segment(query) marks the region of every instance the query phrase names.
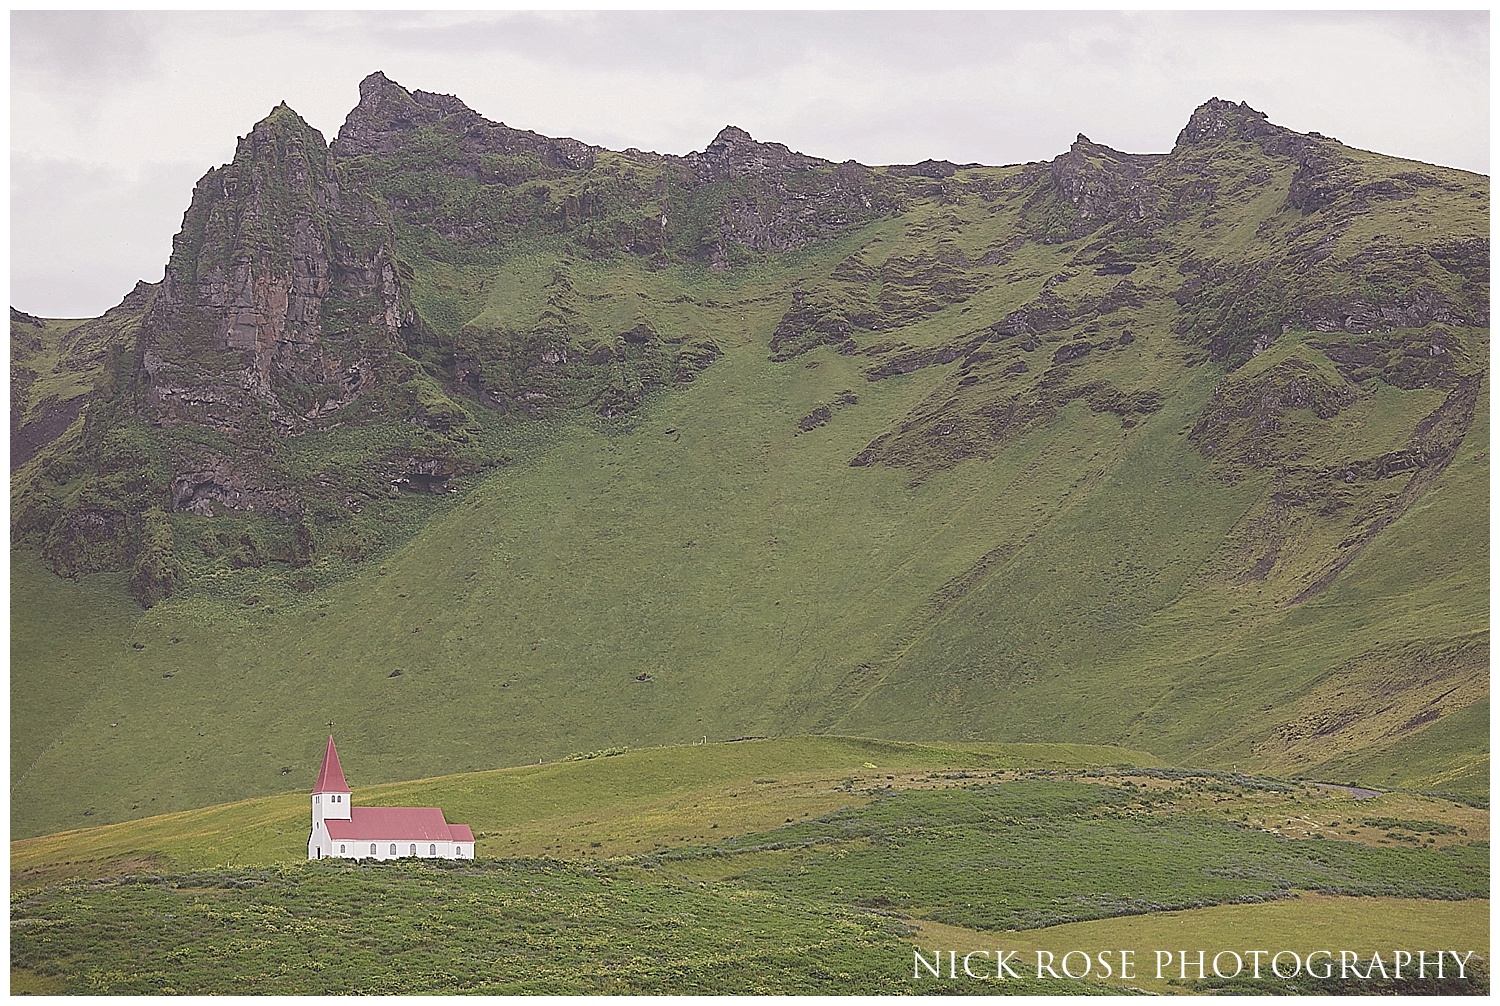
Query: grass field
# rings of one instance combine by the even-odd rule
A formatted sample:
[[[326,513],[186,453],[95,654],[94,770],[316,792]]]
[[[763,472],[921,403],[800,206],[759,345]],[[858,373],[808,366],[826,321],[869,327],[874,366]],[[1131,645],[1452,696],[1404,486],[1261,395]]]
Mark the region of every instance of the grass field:
[[[954,925],[996,931],[1039,928],[1073,921],[1274,899],[1294,890],[1353,895],[1466,899],[1488,895],[1488,843],[1475,841],[1435,848],[1312,839],[1295,840],[1234,820],[1232,812],[1257,803],[1253,793],[1225,786],[1232,799],[1212,812],[1192,812],[1172,789],[1042,778],[967,783],[962,789],[888,793],[867,806],[849,808],[812,821],[790,823],[771,832],[734,837],[708,847],[662,854],[662,869],[682,869],[688,877],[730,878],[750,886],[823,901],[893,910]]]
[[[1447,801],[1399,795],[1359,801],[1340,791],[1262,778],[1144,766],[1142,752],[1055,745],[935,746],[817,737],[638,751],[356,791],[360,803],[435,803],[476,829],[479,860],[465,864],[304,862],[307,799],[272,798],[13,843],[13,991],[75,992],[945,992],[1107,992],[1113,984],[1031,977],[998,990],[992,983],[913,976],[914,951],[1258,946],[1275,937],[1306,952],[1338,932],[1344,949],[1451,946],[1487,952],[1488,820],[1485,811]],[[1161,981],[1122,984],[1162,992]]]

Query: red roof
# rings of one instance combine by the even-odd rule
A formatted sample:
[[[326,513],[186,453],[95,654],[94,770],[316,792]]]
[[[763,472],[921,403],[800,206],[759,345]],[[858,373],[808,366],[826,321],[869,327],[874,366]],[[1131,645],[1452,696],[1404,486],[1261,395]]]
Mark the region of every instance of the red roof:
[[[330,735],[328,741],[322,766],[313,791],[314,794],[331,792],[346,793],[350,792],[341,767],[332,735]]]
[[[471,830],[465,825],[449,825],[438,808],[382,807],[356,808],[351,808],[351,821],[328,819],[325,823],[331,838],[337,840],[368,841],[450,841],[473,842]]]

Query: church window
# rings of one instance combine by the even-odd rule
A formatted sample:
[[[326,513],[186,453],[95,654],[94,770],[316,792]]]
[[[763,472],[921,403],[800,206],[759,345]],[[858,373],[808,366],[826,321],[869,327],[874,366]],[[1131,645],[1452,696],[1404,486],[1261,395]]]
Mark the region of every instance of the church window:
[[[377,852],[377,843],[371,843],[370,848],[370,854],[374,856]]]
[[[347,850],[346,845],[342,844],[340,846],[340,854],[346,854]]]
[[[410,845],[410,849],[409,856],[417,856],[417,847],[414,843]]]
[[[436,847],[434,843],[429,846],[429,856],[436,856]]]
[[[395,843],[391,843],[390,848],[390,855],[395,856],[397,852],[397,847]]]

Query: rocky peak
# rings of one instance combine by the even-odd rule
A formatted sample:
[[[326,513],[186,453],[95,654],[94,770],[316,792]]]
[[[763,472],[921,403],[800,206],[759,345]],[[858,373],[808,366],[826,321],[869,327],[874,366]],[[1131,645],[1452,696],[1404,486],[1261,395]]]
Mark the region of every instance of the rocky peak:
[[[831,165],[830,161],[792,151],[783,144],[756,141],[747,131],[732,125],[724,127],[702,153],[690,153],[686,158],[693,166],[696,173],[705,181],[721,181],[744,176],[774,176]]]
[[[1166,156],[1159,154],[1130,154],[1096,143],[1080,132],[1068,151],[1054,159],[1050,165],[1051,182],[1056,191],[1076,208],[1077,216],[1067,235],[1074,237],[1090,232],[1107,222],[1115,220],[1145,220],[1153,216],[1157,189],[1149,182],[1148,169]]]
[[[402,309],[388,224],[368,196],[344,197],[323,136],[283,102],[240,140],[233,162],[206,174],[196,187],[165,273],[162,289],[143,319],[135,369],[142,417],[164,424],[195,423],[234,432],[260,417],[285,434],[297,432],[354,401],[375,384],[379,361],[398,343]]]
[[[748,132],[741,128],[731,124],[724,127],[707,147],[705,152],[726,152],[736,146],[753,145],[757,143]]]
[[[1197,108],[1177,137],[1176,146],[1180,147],[1212,141],[1226,136],[1238,139],[1252,139],[1283,130],[1269,122],[1267,115],[1242,102],[1237,104],[1214,97]]]
[[[410,91],[377,70],[360,83],[360,102],[348,114],[331,148],[338,157],[369,155],[389,157],[399,154],[410,142],[412,132],[422,127],[435,127],[455,136],[465,163],[452,166],[459,173],[478,177],[478,159],[485,154],[536,153],[546,166],[573,169],[592,167],[598,149],[569,138],[551,138],[488,120],[455,96],[419,90]]]
[[[446,114],[467,112],[478,119],[475,114],[455,98],[458,108],[438,108],[429,103],[419,102],[414,94],[390,79],[382,72],[376,71],[365,78],[359,85],[360,101],[348,114],[333,144],[334,151],[341,156],[368,154],[391,155],[398,149],[405,135],[422,126],[434,124]]]
[[[128,310],[144,310],[149,304],[159,287],[159,283],[149,283],[143,280],[138,280],[135,286],[122,300],[119,306]]]
[[[389,89],[393,89],[405,93],[403,88],[390,79],[381,70],[376,70],[363,79],[358,86],[361,104],[373,100],[377,100],[380,95]]]

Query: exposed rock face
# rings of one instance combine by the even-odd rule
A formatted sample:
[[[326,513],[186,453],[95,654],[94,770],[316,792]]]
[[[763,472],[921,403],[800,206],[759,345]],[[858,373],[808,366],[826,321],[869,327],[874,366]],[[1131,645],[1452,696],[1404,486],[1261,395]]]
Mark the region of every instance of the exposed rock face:
[[[703,151],[668,160],[690,172],[682,179],[691,206],[709,186],[721,191],[710,231],[698,244],[696,255],[707,258],[716,270],[733,265],[738,254],[791,250],[850,230],[892,209],[892,197],[878,185],[870,169],[852,161],[837,166],[827,160],[796,152],[781,144],[756,141],[743,129],[727,125]],[[663,207],[663,219],[670,230],[677,207],[670,202]]]
[[[85,402],[81,396],[65,402],[50,400],[41,405],[29,421],[21,422],[16,411],[12,410],[10,466],[13,472],[29,461],[66,431],[78,417]]]
[[[1051,180],[1056,189],[1076,210],[1076,219],[1066,234],[1070,238],[1088,234],[1107,223],[1115,221],[1148,221],[1155,217],[1159,191],[1148,176],[1149,169],[1167,155],[1127,154],[1094,142],[1080,133],[1068,152],[1054,159],[1050,167]]]
[[[487,120],[455,97],[404,88],[377,71],[362,82],[360,104],[349,114],[332,146],[333,155],[361,177],[370,172],[375,189],[394,173],[418,173],[481,186],[482,196],[471,188],[459,197],[466,210],[455,212],[453,199],[438,198],[430,185],[384,193],[395,216],[464,247],[492,248],[516,233],[575,232],[584,245],[597,252],[626,251],[665,266],[674,253],[725,269],[747,254],[789,250],[844,232],[890,210],[892,198],[882,194],[869,169],[852,162],[842,165],[792,151],[783,144],[758,142],[741,128],[727,125],[703,151],[680,156],[627,151],[607,170],[597,172],[599,148],[572,139],[547,137]],[[554,199],[552,189],[535,184],[550,179],[580,179],[585,184]],[[379,161],[378,170],[360,161],[363,157]]]
[[[455,96],[417,90],[409,92],[377,70],[360,83],[360,103],[349,113],[332,146],[336,157],[349,157],[370,154],[386,157],[395,156],[408,148],[412,133],[422,127],[440,127],[442,132],[455,138],[459,159],[449,159],[443,168],[456,175],[478,179],[486,175],[480,158],[487,155],[535,154],[544,166],[577,170],[593,167],[598,149],[571,138],[552,138],[494,123],[475,112]]]
[[[925,177],[938,180],[948,178],[965,168],[976,168],[981,166],[974,163],[960,165],[946,160],[927,159],[912,165],[893,165],[888,168],[889,173],[896,175]]]
[[[1313,331],[1358,333],[1383,332],[1401,328],[1420,328],[1433,323],[1466,326],[1488,325],[1488,313],[1480,303],[1474,311],[1453,303],[1446,296],[1430,287],[1418,286],[1405,295],[1383,304],[1373,303],[1363,295],[1310,299],[1291,315],[1296,322]]]
[[[1176,139],[1176,147],[1195,145],[1228,137],[1245,141],[1287,131],[1270,123],[1267,115],[1242,102],[1237,104],[1215,97],[1196,108]]]
[[[295,491],[266,487],[241,463],[214,456],[208,456],[180,469],[174,477],[171,494],[172,509],[210,517],[216,514],[216,508],[245,512],[269,513],[284,518],[300,516],[305,508]]]
[[[779,177],[789,173],[830,166],[830,161],[792,151],[783,144],[755,141],[748,132],[734,125],[725,126],[702,153],[689,153],[684,159],[704,182],[724,181],[741,177]]]
[[[1068,328],[1073,319],[1066,303],[1051,289],[1047,289],[1035,300],[1009,313],[991,328],[996,335],[1017,335],[1041,334]]]
[[[283,104],[241,140],[233,162],[206,175],[197,185],[158,297],[143,321],[136,367],[140,415],[163,426],[190,423],[233,432],[264,420],[282,434],[294,434],[347,407],[376,386],[383,361],[402,344],[401,325],[410,320],[396,272],[389,228],[372,199],[344,194],[323,137]]]
[[[87,404],[96,399],[116,354],[128,354],[133,346],[143,312],[149,307],[160,284],[138,283],[134,289],[102,316],[90,319],[58,335],[52,349],[56,356],[49,359],[43,343],[46,322],[12,308],[11,411],[11,471],[15,471],[57,440],[70,428]],[[34,384],[45,375],[67,374],[73,379],[61,394],[46,394],[37,401],[31,393]]]
[[[1203,455],[1255,465],[1266,465],[1279,455],[1276,436],[1292,410],[1306,410],[1319,419],[1330,419],[1358,399],[1358,388],[1331,379],[1313,365],[1296,358],[1282,362],[1249,382],[1230,376],[1221,381],[1188,436]]]

